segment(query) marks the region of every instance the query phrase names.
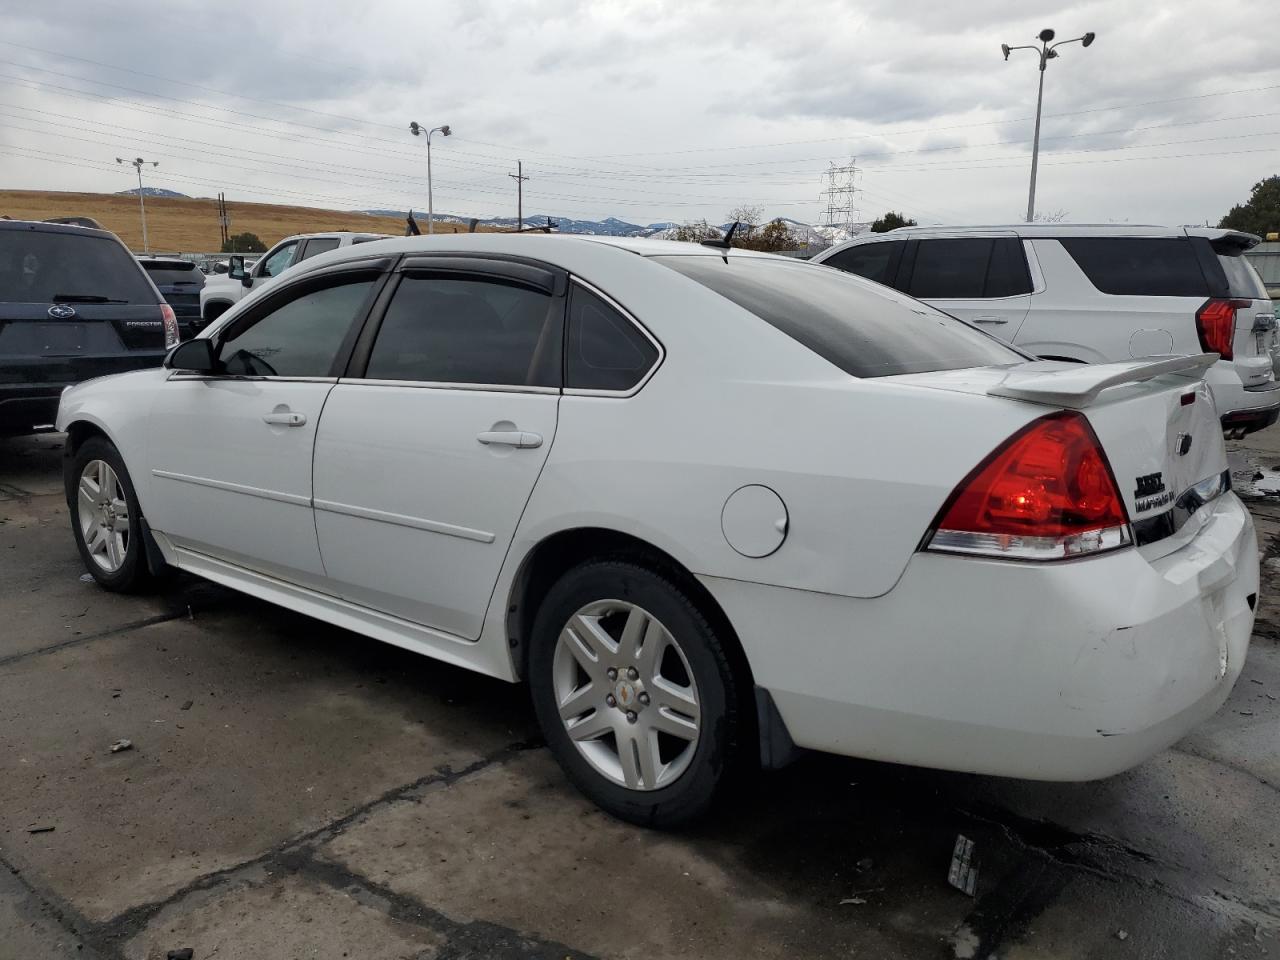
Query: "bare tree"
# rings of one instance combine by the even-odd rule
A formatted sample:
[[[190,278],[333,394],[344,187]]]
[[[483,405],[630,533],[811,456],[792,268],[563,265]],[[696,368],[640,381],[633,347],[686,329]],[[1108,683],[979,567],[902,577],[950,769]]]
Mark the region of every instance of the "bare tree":
[[[722,235],[719,229],[708,224],[706,220],[688,222],[676,227],[671,231],[670,239],[688,242],[700,242],[704,240],[718,238]]]
[[[742,204],[728,212],[729,222],[740,222],[739,233],[749,236],[759,227],[763,215],[761,207],[747,204]]]

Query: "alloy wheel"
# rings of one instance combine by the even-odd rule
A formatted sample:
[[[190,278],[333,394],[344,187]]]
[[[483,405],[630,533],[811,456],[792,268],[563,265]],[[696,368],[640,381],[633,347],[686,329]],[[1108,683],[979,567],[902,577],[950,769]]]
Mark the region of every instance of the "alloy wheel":
[[[77,520],[87,552],[97,566],[107,573],[116,573],[125,562],[131,535],[131,520],[123,488],[113,468],[102,459],[94,459],[85,464],[78,481]]]
[[[673,783],[687,769],[695,754],[701,734],[701,712],[697,688],[689,664],[677,640],[652,614],[636,604],[618,600],[602,600],[586,605],[570,617],[558,636],[552,667],[553,687],[560,718],[568,735],[591,766],[610,781],[634,790],[655,790]]]

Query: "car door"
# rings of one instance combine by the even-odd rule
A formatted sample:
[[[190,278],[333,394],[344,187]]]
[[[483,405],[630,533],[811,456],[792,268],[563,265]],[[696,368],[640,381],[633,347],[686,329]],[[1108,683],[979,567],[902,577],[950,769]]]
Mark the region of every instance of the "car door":
[[[174,372],[158,391],[150,416],[152,480],[148,516],[153,527],[168,536],[178,548],[227,561],[305,585],[318,586],[324,580],[311,503],[312,454],[323,403],[336,382],[390,260],[347,265],[287,285],[215,334],[221,371],[216,376]]]
[[[893,287],[906,241],[900,240],[874,240],[854,244],[838,250],[820,261],[823,265],[837,268]]]
[[[250,289],[259,289],[272,283],[291,266],[297,262],[301,244],[297,239],[280,243],[259,261],[250,272],[251,280]]]
[[[1021,241],[1015,235],[994,235],[923,238],[908,245],[898,283],[907,293],[967,322],[977,325],[993,335],[1012,342],[1025,319],[1031,303],[1032,283]]]
[[[476,639],[504,557],[554,438],[558,418],[566,278],[561,272],[530,263],[451,256],[408,257],[357,346],[351,369],[329,395],[317,436],[314,467],[316,527],[325,568],[339,594],[350,601],[467,639]]]

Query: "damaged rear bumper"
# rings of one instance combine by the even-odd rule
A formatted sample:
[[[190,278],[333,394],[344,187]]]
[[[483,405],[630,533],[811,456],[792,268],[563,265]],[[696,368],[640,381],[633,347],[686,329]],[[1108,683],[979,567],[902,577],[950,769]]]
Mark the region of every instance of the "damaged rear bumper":
[[[1177,740],[1221,706],[1241,672],[1252,630],[1259,578],[1256,538],[1251,517],[1233,493],[1212,502],[1195,537],[1167,556],[1149,560],[1136,548],[1076,561],[1040,565],[917,553],[893,590],[879,598],[858,599],[703,577],[739,633],[758,686],[768,690],[792,740],[802,748],[959,771],[1048,780],[1085,780],[1108,776],[1138,764]]]

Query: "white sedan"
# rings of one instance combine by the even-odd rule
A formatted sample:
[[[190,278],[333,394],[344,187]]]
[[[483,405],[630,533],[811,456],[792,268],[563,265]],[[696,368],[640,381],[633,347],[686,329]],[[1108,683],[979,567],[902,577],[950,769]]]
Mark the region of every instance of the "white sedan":
[[[528,680],[545,738],[571,779],[604,809],[633,822],[671,826],[701,814],[736,766],[781,766],[800,748],[987,774],[1066,780],[1102,777],[1140,763],[1219,708],[1242,669],[1257,603],[1258,559],[1252,520],[1230,488],[1221,430],[1201,376],[1215,355],[1081,367],[1037,360],[894,290],[827,268],[762,255],[667,242],[484,234],[385,240],[318,256],[242,302],[154,369],[90,381],[65,392],[57,424],[68,432],[66,484],[75,537],[87,568],[106,589],[133,590],[169,568],[180,569],[366,635],[508,681]]]

